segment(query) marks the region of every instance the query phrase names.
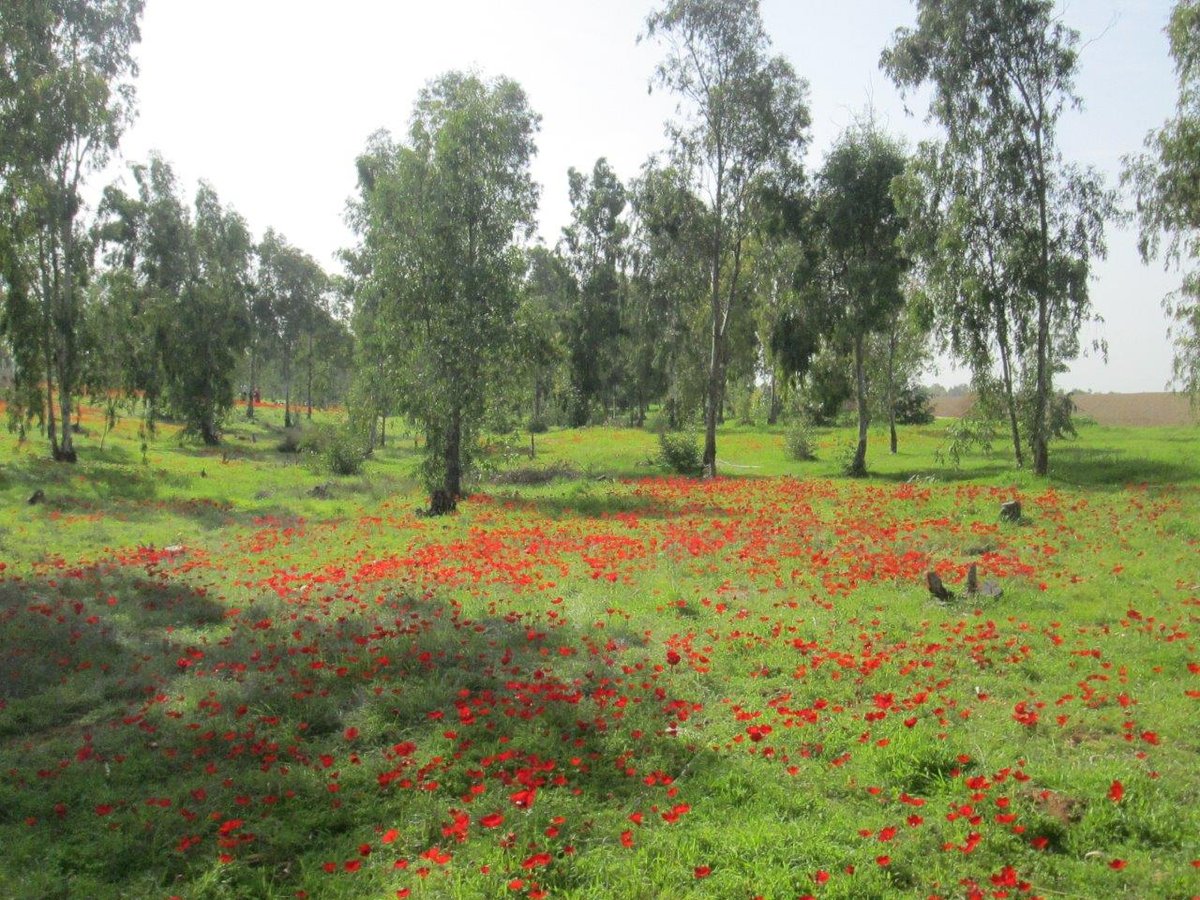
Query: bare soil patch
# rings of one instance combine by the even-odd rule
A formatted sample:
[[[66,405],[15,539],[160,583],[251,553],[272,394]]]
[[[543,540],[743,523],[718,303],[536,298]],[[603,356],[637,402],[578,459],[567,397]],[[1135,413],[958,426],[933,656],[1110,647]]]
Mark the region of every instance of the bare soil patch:
[[[1073,399],[1080,415],[1090,417],[1100,424],[1108,426],[1175,426],[1192,424],[1197,421],[1186,395],[1167,392],[1148,392],[1144,393],[1075,393]],[[961,418],[975,402],[974,394],[954,397],[944,396],[933,400],[935,416]]]

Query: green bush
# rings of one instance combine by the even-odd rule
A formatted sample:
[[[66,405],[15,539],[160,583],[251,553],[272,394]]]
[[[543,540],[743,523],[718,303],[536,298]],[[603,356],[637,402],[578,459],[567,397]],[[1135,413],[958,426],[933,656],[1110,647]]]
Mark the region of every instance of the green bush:
[[[798,461],[811,461],[816,459],[816,439],[811,427],[807,422],[802,421],[795,424],[788,432],[785,439],[787,451],[791,458]]]
[[[306,429],[299,438],[299,449],[309,455],[314,462],[315,467],[335,475],[344,476],[360,474],[367,455],[364,441],[347,426],[320,425]]]
[[[894,406],[895,420],[897,424],[918,425],[925,425],[932,424],[935,420],[933,406],[929,392],[923,386],[905,385],[896,395]]]
[[[530,419],[527,428],[528,432],[532,434],[540,434],[545,433],[549,430],[549,426],[546,420],[541,417],[534,417]]]
[[[303,435],[300,429],[296,428],[289,428],[284,430],[282,437],[277,446],[278,452],[283,453],[294,454],[302,451],[302,445]]]
[[[660,452],[658,462],[674,473],[696,477],[701,474],[703,452],[697,435],[687,432],[673,432],[661,431],[659,435]]]

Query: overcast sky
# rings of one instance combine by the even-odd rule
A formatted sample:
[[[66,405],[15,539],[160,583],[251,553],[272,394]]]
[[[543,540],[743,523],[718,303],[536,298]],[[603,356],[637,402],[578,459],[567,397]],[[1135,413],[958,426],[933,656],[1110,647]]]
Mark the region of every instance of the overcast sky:
[[[586,169],[604,155],[623,178],[634,176],[649,154],[664,150],[663,121],[675,111],[674,98],[647,89],[661,47],[637,40],[652,0],[340,0],[336,3],[295,0],[147,0],[138,55],[138,119],[121,144],[125,161],[139,161],[157,149],[173,164],[190,194],[201,177],[248,220],[257,236],[271,226],[333,270],[335,252],[354,241],[344,222],[345,203],[354,190],[354,160],[371,133],[383,127],[402,136],[417,92],[426,81],[449,69],[474,68],[485,76],[506,75],[521,83],[542,120],[533,175],[541,185],[540,234],[552,245],[569,217],[567,167]],[[1171,0],[1073,0],[1060,5],[1064,19],[1083,39],[1078,88],[1087,108],[1061,123],[1060,144],[1068,159],[1097,166],[1116,184],[1122,155],[1140,149],[1145,133],[1171,115],[1176,89],[1163,31]],[[870,104],[887,127],[913,142],[934,134],[919,100],[908,116],[896,91],[878,68],[879,55],[895,28],[913,22],[909,0],[762,0],[763,15],[776,51],[786,56],[809,84],[813,123],[809,165],[817,168],[835,136]],[[1160,300],[1179,278],[1138,262],[1133,231],[1112,228],[1109,259],[1096,268],[1092,297],[1106,324],[1087,335],[1108,341],[1110,362],[1082,358],[1062,380],[1063,387],[1124,391],[1161,391],[1170,376],[1170,352]],[[944,366],[928,380],[961,381],[967,376]]]

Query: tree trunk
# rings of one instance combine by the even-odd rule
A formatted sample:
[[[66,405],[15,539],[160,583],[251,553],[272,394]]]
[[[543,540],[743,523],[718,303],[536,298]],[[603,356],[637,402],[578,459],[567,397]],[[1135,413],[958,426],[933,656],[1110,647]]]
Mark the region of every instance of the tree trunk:
[[[313,370],[313,336],[310,330],[308,337],[308,353],[306,387],[306,401],[307,411],[306,415],[308,420],[312,420],[313,407],[312,394]]]
[[[203,443],[208,446],[217,446],[220,442],[220,438],[211,415],[206,413],[201,426],[201,435]]]
[[[867,475],[866,460],[869,418],[867,406],[863,337],[859,333],[854,340],[854,356],[856,387],[856,400],[858,411],[858,441],[856,451],[848,474],[855,477],[861,477]]]
[[[887,401],[890,441],[890,454],[895,455],[898,449],[895,410],[895,359],[897,343],[898,312],[893,318],[889,335],[889,348],[887,378]]]
[[[722,387],[720,381],[720,370],[721,336],[719,332],[719,319],[717,311],[714,309],[713,331],[705,409],[705,438],[703,458],[703,472],[708,477],[717,477],[716,449],[716,431],[722,394]]]
[[[58,340],[58,350],[56,356],[58,367],[59,401],[61,413],[59,424],[60,440],[56,459],[74,463],[77,457],[73,445],[73,437],[70,425],[71,419],[73,384],[75,310],[74,305],[74,277],[72,257],[73,247],[71,223],[69,219],[62,232],[62,254],[63,282],[60,288],[60,320],[64,325],[56,325]]]
[[[247,418],[253,420],[255,417],[254,399],[257,375],[257,348],[252,345],[250,356],[249,388],[247,394]]]
[[[1050,354],[1049,287],[1049,231],[1047,205],[1047,187],[1042,132],[1040,126],[1035,130],[1037,171],[1036,186],[1038,195],[1040,240],[1040,257],[1041,269],[1037,282],[1038,331],[1037,336],[1036,380],[1031,438],[1034,469],[1035,475],[1042,476],[1047,474],[1048,462],[1047,410],[1051,388]]]
[[[773,368],[770,374],[769,387],[769,395],[767,424],[772,426],[777,424],[779,413],[779,405],[777,393],[777,378],[775,370]]]
[[[1001,329],[999,339],[1003,381],[1006,405],[1008,413],[1016,463],[1019,468],[1024,466],[1024,456],[1021,441],[1019,419],[1016,400],[1012,380],[1011,357],[1011,351],[1008,345],[1006,330]]]
[[[46,393],[47,431],[50,444],[51,458],[56,461],[60,461],[55,409],[53,368],[51,364],[50,333],[48,330],[45,337],[46,377]]]
[[[461,494],[461,432],[462,418],[460,409],[456,408],[451,412],[444,444],[444,478],[442,490],[434,490],[430,500],[430,513],[435,516],[453,511]]]
[[[379,443],[379,447],[385,447],[386,443],[387,416],[386,413],[380,416]]]

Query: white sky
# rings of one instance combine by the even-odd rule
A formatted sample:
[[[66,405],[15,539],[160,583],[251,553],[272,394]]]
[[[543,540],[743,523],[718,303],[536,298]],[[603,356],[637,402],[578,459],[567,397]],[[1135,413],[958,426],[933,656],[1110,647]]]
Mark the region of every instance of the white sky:
[[[674,99],[646,88],[661,47],[636,40],[654,0],[194,0],[147,0],[139,59],[139,119],[121,143],[124,159],[138,162],[157,149],[172,163],[190,194],[200,177],[212,183],[223,201],[245,216],[257,236],[271,226],[333,270],[336,250],[354,243],[342,215],[355,186],[354,160],[372,132],[382,127],[402,136],[417,92],[426,81],[449,69],[474,68],[485,76],[505,74],[522,84],[542,122],[533,174],[542,187],[540,234],[552,245],[569,218],[567,167],[586,169],[604,155],[623,178],[634,176],[648,155],[666,148],[662,122],[674,111]],[[1077,86],[1087,109],[1064,120],[1059,139],[1067,158],[1099,167],[1115,185],[1122,155],[1140,149],[1144,135],[1173,112],[1175,84],[1163,32],[1172,0],[1073,0],[1062,5],[1064,21],[1081,32],[1084,43]],[[933,133],[924,123],[923,102],[907,117],[896,91],[878,68],[878,56],[895,29],[915,18],[909,0],[762,0],[763,15],[774,45],[809,83],[813,124],[809,166],[816,168],[835,137],[870,102],[887,127],[914,142]],[[1096,269],[1092,299],[1106,322],[1092,336],[1107,339],[1111,361],[1080,359],[1060,383],[1066,387],[1124,391],[1161,391],[1169,377],[1170,352],[1160,300],[1179,280],[1137,260],[1134,232],[1110,228],[1110,257]],[[945,367],[930,377],[949,384],[967,379],[965,373]]]

